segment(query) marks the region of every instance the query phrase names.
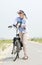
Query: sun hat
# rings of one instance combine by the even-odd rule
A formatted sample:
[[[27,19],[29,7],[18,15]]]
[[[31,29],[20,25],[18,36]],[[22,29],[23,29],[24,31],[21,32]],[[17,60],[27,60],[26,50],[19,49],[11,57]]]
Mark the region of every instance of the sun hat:
[[[23,13],[25,16],[25,14],[23,10],[20,10],[16,13],[21,14]]]
[[[21,14],[23,13],[26,18],[27,18],[27,17],[24,11],[22,10],[20,10],[16,13]]]

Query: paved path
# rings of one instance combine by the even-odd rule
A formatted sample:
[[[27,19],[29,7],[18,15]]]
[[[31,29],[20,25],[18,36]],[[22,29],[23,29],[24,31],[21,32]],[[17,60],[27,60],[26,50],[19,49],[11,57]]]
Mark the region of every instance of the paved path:
[[[27,47],[28,51],[27,49],[28,53],[28,57],[29,56],[28,60],[23,60],[21,59],[23,56],[23,49],[20,53],[20,59],[18,59],[14,62],[13,59],[14,59],[14,55],[11,55],[12,45],[4,51],[0,57],[0,65],[42,65],[42,44],[37,43],[29,41]]]

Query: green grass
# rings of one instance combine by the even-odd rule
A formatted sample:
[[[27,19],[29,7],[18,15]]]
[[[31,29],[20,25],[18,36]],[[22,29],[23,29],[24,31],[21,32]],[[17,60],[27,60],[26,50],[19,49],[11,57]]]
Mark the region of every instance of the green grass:
[[[12,40],[0,40],[0,50],[4,51],[6,48],[12,44]],[[31,41],[39,42],[42,43],[42,38],[32,38]]]
[[[42,43],[42,38],[32,38],[31,41],[39,42]]]
[[[0,49],[3,51],[9,46],[11,45],[12,41],[13,40],[0,40]]]

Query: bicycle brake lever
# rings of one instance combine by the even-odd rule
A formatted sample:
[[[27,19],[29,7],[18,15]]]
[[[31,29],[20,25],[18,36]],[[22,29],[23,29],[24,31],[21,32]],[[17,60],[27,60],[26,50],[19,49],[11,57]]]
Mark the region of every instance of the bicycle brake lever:
[[[13,24],[14,28],[15,27],[17,26]]]

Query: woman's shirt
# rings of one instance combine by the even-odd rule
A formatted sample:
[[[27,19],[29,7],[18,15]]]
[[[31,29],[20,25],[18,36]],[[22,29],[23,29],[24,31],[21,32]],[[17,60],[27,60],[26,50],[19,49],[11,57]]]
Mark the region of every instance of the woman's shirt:
[[[19,27],[19,32],[25,33],[26,29],[26,26],[25,26],[26,22],[23,18],[17,17],[16,19],[16,23],[20,23],[21,25],[21,27]],[[24,24],[25,28],[22,28],[22,24],[23,26]]]

